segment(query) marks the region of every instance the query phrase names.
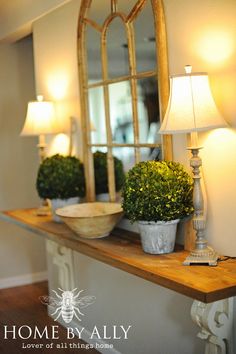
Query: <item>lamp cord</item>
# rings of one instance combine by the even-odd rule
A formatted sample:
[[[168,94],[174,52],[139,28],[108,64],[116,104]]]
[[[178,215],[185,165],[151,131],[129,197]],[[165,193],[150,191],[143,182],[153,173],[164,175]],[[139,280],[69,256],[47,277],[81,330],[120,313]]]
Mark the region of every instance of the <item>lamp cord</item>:
[[[226,256],[221,256],[218,260],[218,262],[221,262],[229,260],[235,260],[236,258],[236,257]]]

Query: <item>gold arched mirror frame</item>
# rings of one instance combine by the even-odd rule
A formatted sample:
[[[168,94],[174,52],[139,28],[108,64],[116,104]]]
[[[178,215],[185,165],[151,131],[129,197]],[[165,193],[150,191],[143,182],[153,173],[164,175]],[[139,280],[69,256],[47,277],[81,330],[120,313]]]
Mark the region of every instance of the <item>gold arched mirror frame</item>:
[[[94,170],[92,148],[100,146],[106,147],[107,151],[109,193],[111,201],[115,201],[116,196],[115,191],[114,162],[112,150],[116,145],[113,141],[110,121],[109,92],[108,85],[114,83],[129,80],[131,90],[134,140],[133,144],[119,144],[120,147],[125,146],[133,147],[135,154],[135,162],[139,162],[140,157],[139,153],[139,149],[145,147],[153,147],[154,144],[141,144],[139,140],[138,114],[137,103],[137,79],[150,76],[150,73],[138,73],[136,69],[135,44],[135,33],[133,23],[135,19],[140,13],[149,1],[151,4],[154,21],[155,42],[156,56],[156,65],[154,73],[158,84],[158,89],[160,120],[161,121],[164,115],[167,105],[169,93],[168,63],[167,54],[166,32],[163,5],[161,0],[137,0],[131,11],[127,14],[118,11],[119,0],[110,0],[110,12],[101,25],[89,17],[89,12],[94,0],[82,0],[81,3],[78,27],[78,59],[81,105],[81,118],[83,145],[83,159],[85,168],[86,188],[87,201],[95,201],[95,195]],[[109,26],[115,18],[119,18],[123,22],[127,36],[127,43],[129,66],[129,75],[111,79],[108,74],[107,41],[107,32]],[[92,144],[91,139],[91,124],[89,114],[89,103],[88,95],[89,89],[100,86],[103,90],[105,119],[106,125],[106,143],[102,144]],[[86,39],[87,26],[93,28],[100,36],[102,71],[102,79],[98,82],[91,85],[88,81],[88,69]],[[163,136],[162,146],[163,156],[166,159],[172,159],[172,145],[170,136]]]

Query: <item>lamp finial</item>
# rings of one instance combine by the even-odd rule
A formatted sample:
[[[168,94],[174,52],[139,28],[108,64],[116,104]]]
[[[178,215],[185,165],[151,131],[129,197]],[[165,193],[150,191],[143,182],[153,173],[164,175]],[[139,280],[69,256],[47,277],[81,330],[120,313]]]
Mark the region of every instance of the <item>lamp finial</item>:
[[[43,95],[37,95],[37,100],[38,102],[42,102],[43,100]]]
[[[191,74],[192,70],[192,66],[190,65],[185,65],[185,73],[187,74]]]

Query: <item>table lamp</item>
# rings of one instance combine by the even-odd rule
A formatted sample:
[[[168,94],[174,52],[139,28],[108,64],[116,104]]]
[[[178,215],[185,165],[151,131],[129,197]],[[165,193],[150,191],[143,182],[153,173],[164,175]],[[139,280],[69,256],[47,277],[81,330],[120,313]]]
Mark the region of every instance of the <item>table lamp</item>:
[[[22,136],[39,136],[39,142],[37,146],[39,150],[39,154],[40,162],[44,161],[45,155],[45,150],[46,146],[45,137],[46,134],[53,134],[59,133],[58,125],[56,121],[55,110],[53,102],[47,101],[43,101],[43,96],[39,95],[41,96],[37,96],[37,101],[32,101],[28,103],[27,113],[25,123],[22,130],[20,134]],[[47,200],[43,200],[41,206],[37,210],[36,215],[50,215],[50,209],[49,204]]]
[[[159,132],[163,134],[191,133],[191,145],[188,149],[192,154],[190,161],[191,168],[192,166],[194,183],[193,196],[194,213],[193,220],[193,227],[196,232],[195,248],[191,252],[184,262],[183,265],[198,264],[217,265],[218,255],[212,248],[208,246],[205,236],[206,217],[204,214],[204,201],[201,186],[201,181],[200,168],[203,162],[199,156],[199,150],[197,132],[207,130],[223,127],[227,125],[217,108],[211,93],[208,77],[207,73],[191,73],[191,66],[185,66],[186,74],[182,75],[178,75],[170,77],[170,95],[167,110]]]
[[[53,102],[47,101],[43,101],[43,96],[37,96],[37,101],[32,101],[28,103],[27,113],[25,123],[20,135],[23,136],[39,136],[39,143],[38,145],[40,161],[42,161],[45,157],[45,147],[46,149],[45,136],[47,134],[54,134],[59,133],[59,130],[55,115],[55,110]]]

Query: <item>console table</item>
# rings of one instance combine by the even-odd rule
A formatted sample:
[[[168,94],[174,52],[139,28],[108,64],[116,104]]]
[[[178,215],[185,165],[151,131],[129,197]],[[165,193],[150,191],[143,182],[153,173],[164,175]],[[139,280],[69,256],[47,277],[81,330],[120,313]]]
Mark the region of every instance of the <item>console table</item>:
[[[60,269],[61,286],[65,289],[73,288],[74,271],[71,253],[73,250],[157,284],[194,299],[191,311],[192,320],[200,327],[199,337],[206,341],[205,354],[234,354],[233,345],[233,298],[236,294],[236,260],[232,259],[221,262],[215,267],[195,265],[191,266],[182,266],[183,261],[186,257],[187,252],[177,248],[174,253],[162,255],[148,255],[143,252],[140,243],[139,238],[136,234],[119,229],[115,229],[109,237],[101,239],[85,239],[77,237],[66,225],[53,222],[50,216],[36,216],[36,209],[19,209],[19,210],[0,212],[0,218],[11,223],[15,224],[47,239],[47,249],[54,258],[54,262]]]

